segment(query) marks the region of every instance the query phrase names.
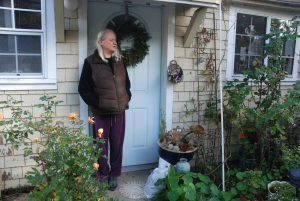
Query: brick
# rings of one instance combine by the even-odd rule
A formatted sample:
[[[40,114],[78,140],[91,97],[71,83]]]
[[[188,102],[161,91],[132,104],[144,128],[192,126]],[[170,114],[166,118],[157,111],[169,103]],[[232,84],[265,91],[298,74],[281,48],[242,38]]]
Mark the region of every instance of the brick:
[[[38,99],[42,96],[41,95],[37,95],[31,94],[33,95],[22,95],[22,106],[32,106],[36,104],[46,103],[47,102],[41,101]]]
[[[173,113],[172,118],[172,122],[175,123],[179,122],[180,121],[179,116],[180,113]]]
[[[185,48],[175,47],[174,50],[174,57],[185,57]]]
[[[179,101],[189,101],[190,100],[189,93],[190,92],[179,92]]]
[[[173,90],[174,92],[177,91],[184,91],[184,82],[179,82],[181,83],[174,84]]]
[[[57,68],[78,68],[78,55],[57,55]]]
[[[185,27],[189,26],[190,20],[191,22],[191,17],[181,16],[176,16],[175,19],[175,25],[180,26],[187,26]]]
[[[57,69],[57,82],[65,82],[66,80],[66,69]]]
[[[16,167],[18,168],[12,168],[4,169],[3,177],[2,177],[4,181],[10,180],[19,179],[23,177],[23,175],[22,168],[20,167]]]
[[[5,167],[7,168],[11,167],[15,167],[24,166],[24,157],[22,156],[6,156],[5,159]]]
[[[58,92],[58,90],[45,90],[45,93],[48,94],[57,94]]]
[[[71,111],[72,111],[79,115],[80,117],[80,109],[79,105],[75,106],[71,106]]]
[[[187,30],[187,27],[179,26],[175,26],[175,36],[184,36]]]
[[[64,83],[58,83],[58,93],[78,93],[78,82],[66,82]]]
[[[19,181],[21,186],[30,186],[31,184],[27,182],[29,181],[25,178],[21,178]]]
[[[173,101],[176,102],[179,100],[179,95],[178,97],[179,92],[173,92]]]
[[[79,73],[78,69],[66,69],[66,81],[79,81]]]
[[[194,91],[198,89],[196,88],[195,90],[194,86],[194,82],[185,82],[185,84],[184,91],[188,92],[189,91]]]
[[[32,157],[33,156],[27,156],[29,157],[24,157],[25,161],[23,162],[25,162],[25,166],[32,166],[37,165],[37,164]]]
[[[0,94],[5,94],[3,93],[5,92],[0,90]]]
[[[176,58],[177,64],[184,70],[190,70],[194,69],[194,63],[193,59],[183,58]]]
[[[64,20],[64,30],[70,30],[70,19],[66,18]]]
[[[184,74],[184,81],[196,81],[195,71],[185,71]]]
[[[3,120],[4,118],[7,119],[13,118],[12,117],[11,111],[12,112],[10,108],[3,108]]]
[[[185,54],[186,58],[197,58],[195,50],[197,49],[195,48],[185,48]]]
[[[67,105],[79,105],[79,94],[67,94]]]
[[[175,47],[183,47],[183,38],[185,37],[179,36],[175,36]]]
[[[64,17],[67,18],[77,18],[78,16],[78,10],[77,9],[75,10],[69,10],[64,7]]]
[[[19,184],[19,179],[15,179],[17,180],[11,180],[5,181],[5,187],[3,188],[7,189],[12,188],[17,188]]]
[[[56,106],[56,114],[58,117],[62,117],[67,116],[69,113],[74,112],[72,111],[70,106]]]
[[[27,167],[22,167],[23,173],[23,177],[28,176],[27,172],[30,172],[35,171],[31,168],[35,168],[39,170],[40,169],[42,168],[39,166],[25,166]]]
[[[0,101],[7,101],[8,100],[8,96],[6,95],[0,95]]]
[[[78,30],[78,20],[76,19],[70,19],[70,30]]]
[[[24,148],[29,147],[31,148],[31,146],[25,146],[23,142],[21,145],[20,144],[18,150],[14,149],[14,153],[12,153],[16,156],[17,155],[22,155],[23,157],[24,152]]]
[[[184,104],[186,104],[186,102],[174,102],[173,105],[173,112],[182,112],[184,108]]]
[[[28,91],[24,90],[26,91],[19,91],[15,90],[17,91],[5,91],[5,94],[10,94],[8,95],[15,94],[28,94]]]
[[[43,91],[45,90],[37,90],[31,91],[30,89],[29,94],[38,94],[42,96],[45,92]]]
[[[181,122],[192,122],[193,121],[192,116],[193,115],[187,115],[186,117],[184,112],[181,112],[183,113],[179,113],[181,114],[180,121]],[[187,108],[190,109],[192,108]]]
[[[57,43],[56,46],[56,53],[59,54],[71,54],[71,43]]]
[[[78,31],[66,31],[65,34],[65,42],[78,42]]]
[[[79,52],[78,47],[78,43],[71,43],[71,54],[78,54]]]

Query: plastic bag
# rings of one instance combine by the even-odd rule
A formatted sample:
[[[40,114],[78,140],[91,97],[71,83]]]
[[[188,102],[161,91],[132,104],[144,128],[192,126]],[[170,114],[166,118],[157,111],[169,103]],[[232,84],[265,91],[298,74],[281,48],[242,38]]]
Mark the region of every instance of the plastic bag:
[[[157,194],[158,194],[165,188],[165,184],[159,185],[161,186],[157,186],[153,185],[158,181],[156,180],[164,178],[166,177],[168,172],[168,168],[155,168],[154,170],[149,176],[147,180],[147,182],[144,188],[144,194],[145,194],[147,199],[152,198]]]
[[[158,166],[160,169],[168,168],[170,165],[170,163],[163,159],[164,158],[159,157],[159,161]]]

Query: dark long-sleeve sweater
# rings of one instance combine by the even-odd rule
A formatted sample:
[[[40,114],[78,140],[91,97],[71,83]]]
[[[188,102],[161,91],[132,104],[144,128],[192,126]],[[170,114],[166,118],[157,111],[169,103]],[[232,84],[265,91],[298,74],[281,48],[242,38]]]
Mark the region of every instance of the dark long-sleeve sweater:
[[[79,83],[78,90],[82,98],[87,105],[92,106],[95,108],[98,108],[99,104],[99,97],[93,90],[92,73],[92,69],[88,61],[86,60],[85,60],[80,79]],[[130,88],[131,86],[126,66],[124,65],[126,73],[126,90],[129,97],[129,101],[131,99],[131,95]],[[112,58],[108,58],[108,64],[111,68],[113,73],[112,61]]]

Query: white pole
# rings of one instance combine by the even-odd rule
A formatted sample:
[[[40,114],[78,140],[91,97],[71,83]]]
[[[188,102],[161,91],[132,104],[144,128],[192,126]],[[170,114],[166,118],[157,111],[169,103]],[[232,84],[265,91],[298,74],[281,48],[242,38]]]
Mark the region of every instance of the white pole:
[[[222,58],[221,49],[222,39],[221,41],[222,35],[221,29],[222,23],[221,24],[222,19],[222,8],[220,3],[219,8],[219,74],[220,98],[221,116],[221,129],[222,153],[222,176],[223,190],[225,193],[225,161],[224,154],[225,156],[224,149],[224,141],[223,124],[223,107],[222,102],[223,104],[222,87],[222,69],[221,64]]]

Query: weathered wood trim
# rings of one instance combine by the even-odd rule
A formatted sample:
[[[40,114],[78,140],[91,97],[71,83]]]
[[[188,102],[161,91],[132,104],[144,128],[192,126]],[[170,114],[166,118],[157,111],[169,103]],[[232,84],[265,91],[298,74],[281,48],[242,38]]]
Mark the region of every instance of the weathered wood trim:
[[[195,11],[184,37],[184,47],[190,47],[195,36],[196,31],[198,30],[200,25],[204,18],[205,14],[207,10],[207,8],[206,7],[202,7]]]

